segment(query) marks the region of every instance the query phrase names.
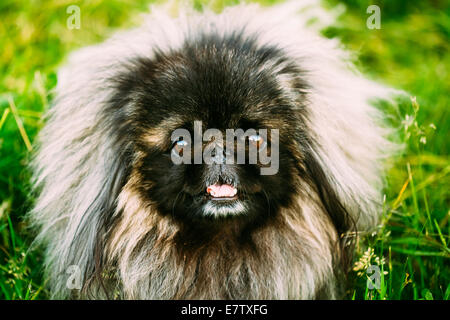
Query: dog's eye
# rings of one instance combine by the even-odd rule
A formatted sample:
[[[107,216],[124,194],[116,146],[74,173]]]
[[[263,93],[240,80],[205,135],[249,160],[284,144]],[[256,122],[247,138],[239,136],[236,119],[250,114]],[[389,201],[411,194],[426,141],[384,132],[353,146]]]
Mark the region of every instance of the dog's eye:
[[[190,143],[186,140],[181,140],[181,139],[179,140],[174,142],[172,149],[172,153],[176,156],[182,157],[183,155],[183,151],[189,144]]]
[[[265,139],[260,135],[251,135],[247,138],[249,139],[249,143],[253,144],[257,146],[259,150],[261,150],[265,148],[267,144],[266,143]]]

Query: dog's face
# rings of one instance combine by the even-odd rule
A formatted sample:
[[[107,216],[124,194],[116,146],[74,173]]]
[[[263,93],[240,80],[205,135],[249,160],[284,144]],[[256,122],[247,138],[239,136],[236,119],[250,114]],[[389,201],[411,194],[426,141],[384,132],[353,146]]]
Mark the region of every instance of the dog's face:
[[[225,221],[236,220],[251,222],[262,221],[275,215],[280,206],[287,206],[298,190],[298,176],[301,170],[303,133],[301,101],[294,100],[288,89],[295,87],[298,93],[306,85],[298,80],[299,70],[282,56],[276,48],[257,49],[251,41],[244,41],[239,38],[219,39],[204,37],[176,52],[158,55],[154,59],[135,61],[131,72],[120,79],[118,94],[114,101],[118,105],[128,105],[121,111],[130,120],[126,122],[127,136],[133,136],[135,162],[131,170],[139,182],[135,187],[148,204],[157,207],[160,214],[172,215],[180,221],[196,224],[219,224]],[[208,133],[207,129],[214,129],[223,136],[223,141]],[[257,162],[251,160],[251,152],[258,152]],[[205,160],[205,153],[214,156],[213,162]],[[229,141],[229,129],[234,130],[235,136]],[[260,159],[260,153],[267,155],[265,164]],[[262,173],[262,168],[274,168],[268,173]],[[244,155],[244,163],[237,158],[239,154]],[[189,160],[177,164],[184,157]],[[181,129],[182,135],[176,135],[177,130]]]

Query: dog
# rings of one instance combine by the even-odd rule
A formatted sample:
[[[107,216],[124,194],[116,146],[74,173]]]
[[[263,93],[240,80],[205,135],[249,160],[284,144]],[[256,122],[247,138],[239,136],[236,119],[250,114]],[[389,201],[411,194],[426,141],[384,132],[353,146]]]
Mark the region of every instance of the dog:
[[[306,25],[307,19],[299,11],[299,1],[267,8],[256,5],[240,5],[226,9],[220,14],[205,10],[201,13],[185,9],[175,18],[162,9],[154,8],[141,27],[117,34],[105,42],[75,51],[59,73],[55,99],[37,140],[38,150],[31,164],[36,202],[29,215],[31,223],[38,231],[36,242],[45,247],[45,275],[52,298],[105,299],[334,299],[343,298],[346,274],[353,253],[351,235],[378,225],[381,213],[384,159],[390,156],[393,148],[383,114],[371,104],[372,99],[387,99],[391,90],[360,75],[351,64],[349,56],[335,40],[323,38]],[[79,288],[68,285],[73,276],[78,276]],[[236,154],[244,157],[236,162]]]

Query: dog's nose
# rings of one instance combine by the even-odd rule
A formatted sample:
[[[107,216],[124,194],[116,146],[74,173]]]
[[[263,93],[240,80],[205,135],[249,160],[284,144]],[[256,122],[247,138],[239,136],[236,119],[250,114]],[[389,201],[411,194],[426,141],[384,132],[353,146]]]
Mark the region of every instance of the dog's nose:
[[[216,144],[216,147],[211,151],[211,155],[213,159],[214,163],[219,164],[225,164],[228,157],[229,157],[231,160],[233,155],[231,150],[226,150],[221,146],[217,146]]]
[[[212,192],[216,192],[220,193],[223,191],[211,186],[218,185],[229,185],[233,187],[238,186],[239,180],[235,165],[230,165],[223,162],[221,163],[213,163],[205,166],[205,177],[206,187],[211,187],[210,190]],[[210,192],[207,190],[208,194]]]
[[[207,192],[212,195],[211,193],[222,194],[223,191],[226,194],[232,194],[233,192],[225,187],[222,189],[218,187],[224,184],[224,186],[228,185],[232,188],[237,185],[238,181],[236,169],[233,164],[226,164],[227,157],[230,156],[230,160],[232,157],[232,155],[227,153],[223,147],[223,146],[213,142],[208,147],[214,149],[210,149],[210,157],[208,161],[206,161],[205,175],[206,179]]]
[[[237,186],[239,181],[236,170],[233,165],[221,164],[215,164],[207,165],[205,173],[206,180],[205,180],[207,188],[208,187],[216,184],[221,185],[226,185]]]

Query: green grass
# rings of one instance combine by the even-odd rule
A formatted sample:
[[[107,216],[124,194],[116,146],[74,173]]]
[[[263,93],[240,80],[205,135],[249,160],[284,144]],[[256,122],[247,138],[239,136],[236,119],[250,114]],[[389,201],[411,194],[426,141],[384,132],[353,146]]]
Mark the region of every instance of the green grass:
[[[417,101],[400,101],[398,111],[388,111],[393,125],[398,128],[406,148],[404,154],[392,160],[393,167],[389,173],[385,199],[383,225],[376,233],[362,236],[358,243],[354,270],[349,275],[348,299],[450,299],[449,201],[450,169],[449,153],[450,59],[450,6],[446,0],[422,1],[378,1],[346,0],[346,11],[333,26],[323,31],[326,36],[340,38],[346,47],[356,52],[358,68],[370,77],[409,92]],[[48,297],[42,278],[42,252],[28,250],[32,237],[22,219],[31,204],[28,188],[29,172],[25,169],[34,137],[43,123],[41,118],[52,99],[52,90],[56,83],[56,70],[71,50],[100,41],[117,29],[138,25],[140,21],[139,13],[145,11],[149,1],[53,1],[3,0],[0,4],[0,161],[0,299],[44,299]],[[66,7],[75,3],[81,7],[81,30],[69,30],[66,26]],[[378,4],[381,8],[381,30],[366,29],[366,9],[369,4]],[[382,273],[380,290],[368,290],[366,268],[371,264],[379,265]],[[238,2],[232,0],[214,1],[217,9]],[[207,0],[196,0],[194,5],[200,9]],[[338,1],[328,0],[326,5],[333,6]],[[264,5],[275,1],[265,0]]]

